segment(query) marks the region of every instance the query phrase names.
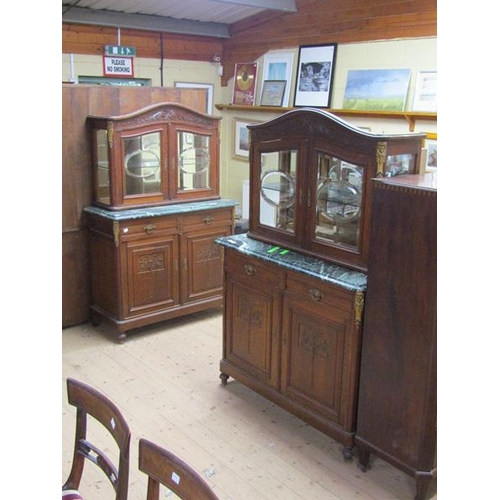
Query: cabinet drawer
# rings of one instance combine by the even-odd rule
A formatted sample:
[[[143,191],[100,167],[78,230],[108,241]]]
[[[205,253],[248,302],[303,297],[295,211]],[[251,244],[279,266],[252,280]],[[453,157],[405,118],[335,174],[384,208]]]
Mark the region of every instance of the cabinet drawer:
[[[231,208],[226,210],[214,210],[202,211],[195,213],[182,216],[182,226],[210,226],[215,224],[226,223],[230,223],[232,219],[232,212]]]
[[[176,216],[166,217],[148,218],[120,223],[120,236],[133,236],[137,235],[146,236],[152,235],[153,236],[160,231],[171,230],[177,230],[178,225]]]
[[[322,306],[326,306],[340,308],[348,311],[352,310],[354,304],[353,299],[354,293],[329,283],[327,283],[319,279],[310,277],[296,273],[288,272],[286,282],[286,288],[287,293],[306,301],[312,305],[317,304]]]
[[[285,272],[276,270],[276,266],[271,266],[260,260],[242,255],[230,250],[226,249],[225,258],[225,270],[233,275],[233,279],[242,282],[250,283],[252,287],[260,289],[265,288],[283,288]]]

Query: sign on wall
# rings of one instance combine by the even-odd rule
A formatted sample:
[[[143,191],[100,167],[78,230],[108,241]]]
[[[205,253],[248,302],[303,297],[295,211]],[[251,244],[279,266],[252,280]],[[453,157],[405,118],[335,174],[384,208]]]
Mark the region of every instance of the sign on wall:
[[[104,54],[108,56],[122,56],[131,57],[136,56],[136,51],[135,47],[124,46],[120,46],[106,45],[104,48]]]
[[[103,58],[103,66],[104,76],[127,77],[134,77],[133,57],[128,57],[106,56],[106,54]]]

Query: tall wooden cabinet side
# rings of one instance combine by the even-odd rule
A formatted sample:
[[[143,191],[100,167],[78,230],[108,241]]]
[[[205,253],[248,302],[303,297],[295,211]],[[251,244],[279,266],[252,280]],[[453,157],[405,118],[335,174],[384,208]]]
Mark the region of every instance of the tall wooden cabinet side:
[[[355,441],[358,446],[361,466],[368,469],[371,452],[416,478],[417,500],[424,500],[429,482],[436,474],[436,303],[437,283],[436,272],[437,192],[432,175],[422,176],[403,176],[399,178],[374,181],[373,222],[365,310],[360,375],[357,428]]]

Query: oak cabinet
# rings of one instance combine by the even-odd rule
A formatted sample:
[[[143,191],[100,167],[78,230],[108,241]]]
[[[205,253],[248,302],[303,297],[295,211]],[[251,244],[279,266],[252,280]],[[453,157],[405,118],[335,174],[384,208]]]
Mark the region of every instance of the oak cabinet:
[[[125,331],[193,312],[222,305],[222,249],[214,243],[217,237],[232,235],[234,224],[234,202],[225,199],[213,202],[174,205],[152,209],[132,209],[127,211],[115,212],[92,207],[85,208],[89,233],[89,244],[91,275],[91,313],[93,322],[98,323],[103,317],[115,325],[121,339],[126,338]]]
[[[327,111],[306,108],[292,110],[264,123],[249,125],[251,143],[250,150],[250,207],[249,236],[269,243],[280,244],[309,255],[360,270],[367,269],[372,212],[371,208],[372,186],[370,180],[375,177],[390,177],[418,172],[424,134],[374,134],[354,127]]]
[[[360,374],[356,442],[362,467],[367,470],[372,452],[412,476],[416,479],[416,500],[424,500],[428,485],[437,472],[436,462],[437,354],[437,296],[437,190],[434,173],[424,176],[403,176],[393,179],[374,180],[374,211],[377,215],[373,222],[370,263],[367,287]]]
[[[219,199],[219,118],[206,115],[177,103],[160,103],[120,116],[87,116],[92,152],[93,206],[85,209],[89,232],[91,280],[91,317],[95,324],[105,317],[115,325],[123,341],[126,331],[182,315],[222,305],[222,250],[214,242],[217,237],[232,235],[234,227],[234,201]]]
[[[244,234],[216,240],[225,247],[225,290],[223,356],[220,366],[223,384],[232,376],[324,432],[344,445],[343,451],[345,458],[351,458],[354,438],[361,327],[365,279],[364,274],[288,251],[273,253],[273,246],[249,238]]]

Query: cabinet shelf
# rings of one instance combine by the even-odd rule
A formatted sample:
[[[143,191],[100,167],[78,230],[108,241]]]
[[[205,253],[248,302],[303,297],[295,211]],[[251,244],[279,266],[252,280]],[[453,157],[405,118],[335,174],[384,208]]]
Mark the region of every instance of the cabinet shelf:
[[[339,116],[350,117],[373,118],[400,119],[406,119],[409,124],[409,131],[412,132],[415,130],[415,124],[417,120],[437,121],[437,113],[433,112],[393,111],[373,111],[338,109],[330,108],[325,110]],[[282,113],[298,108],[290,107],[262,106],[234,105],[229,104],[216,104],[216,108],[220,111],[228,110],[260,112]]]

